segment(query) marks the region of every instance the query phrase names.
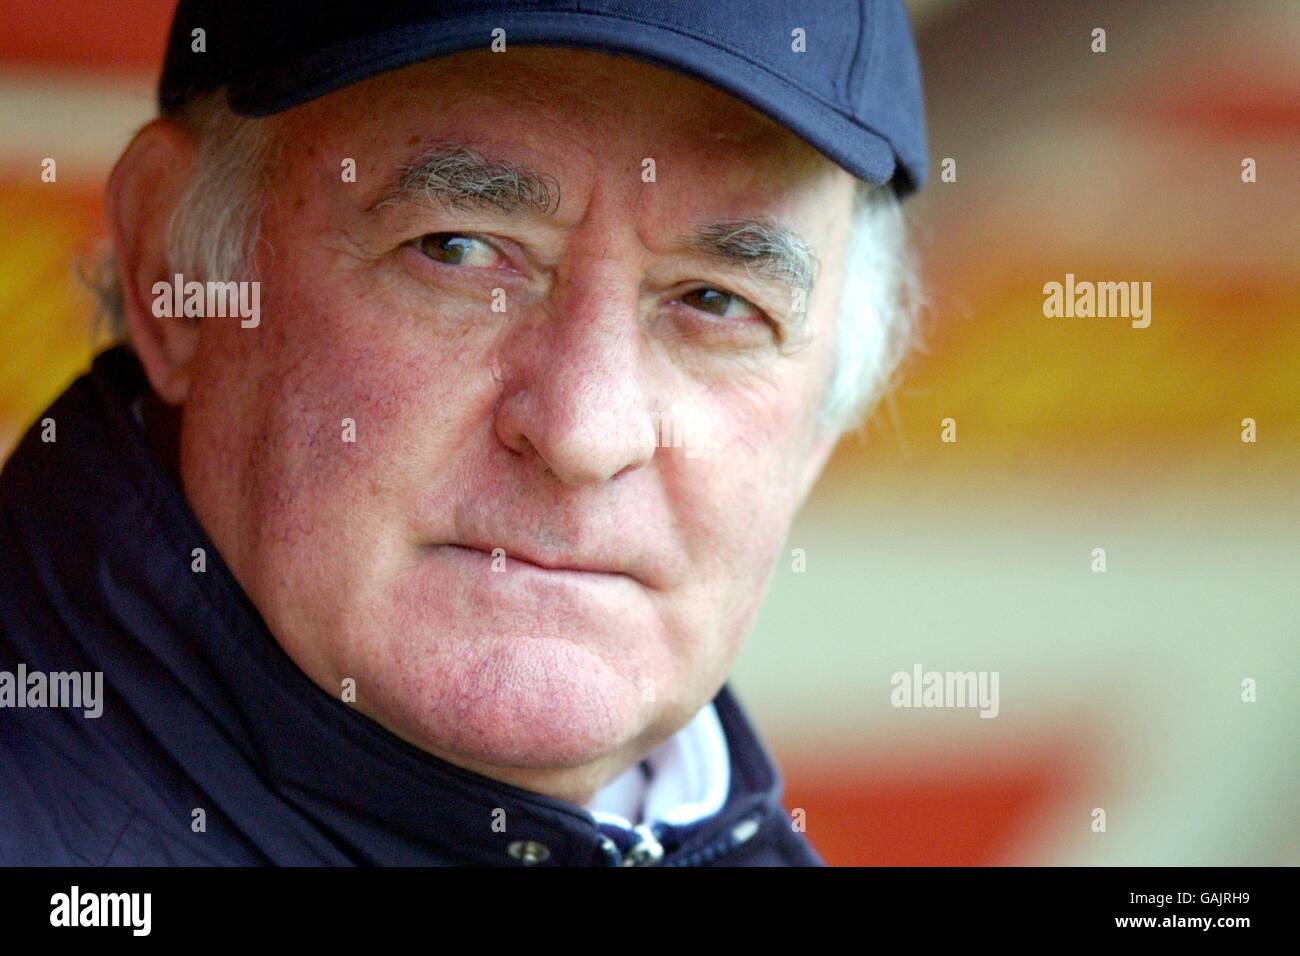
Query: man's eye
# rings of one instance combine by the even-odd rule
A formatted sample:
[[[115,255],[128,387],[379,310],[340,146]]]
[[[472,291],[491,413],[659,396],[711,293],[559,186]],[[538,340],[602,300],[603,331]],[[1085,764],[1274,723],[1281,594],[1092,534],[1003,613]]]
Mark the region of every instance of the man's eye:
[[[684,294],[680,299],[683,303],[694,308],[725,318],[761,317],[761,312],[747,300],[741,297],[716,288],[704,287]]]
[[[454,233],[435,233],[422,236],[415,242],[416,247],[425,255],[434,260],[443,264],[488,267],[492,266],[497,256],[496,250],[487,242],[469,235]]]

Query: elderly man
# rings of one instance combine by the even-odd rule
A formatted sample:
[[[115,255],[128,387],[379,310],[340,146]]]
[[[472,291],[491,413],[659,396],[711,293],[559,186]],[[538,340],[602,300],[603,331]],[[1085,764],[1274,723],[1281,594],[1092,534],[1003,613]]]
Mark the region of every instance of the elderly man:
[[[139,131],[113,171],[106,195],[113,250],[99,291],[120,341],[43,414],[5,468],[1,487],[0,662],[12,692],[0,719],[0,860],[7,863],[190,864],[816,865],[823,862],[781,804],[781,776],[725,683],[756,614],[791,522],[841,433],[872,404],[907,342],[907,294],[896,200],[923,182],[925,160],[915,53],[903,9],[891,1],[827,4],[610,2],[337,4],[309,16],[182,0],[160,85],[161,116]],[[55,680],[84,694],[80,709],[32,688]]]

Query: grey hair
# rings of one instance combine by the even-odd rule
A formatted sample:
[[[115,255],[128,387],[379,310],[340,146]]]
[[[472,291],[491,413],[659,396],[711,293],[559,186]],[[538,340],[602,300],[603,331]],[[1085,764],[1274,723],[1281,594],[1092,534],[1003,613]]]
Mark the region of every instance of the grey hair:
[[[919,282],[908,245],[904,215],[892,187],[857,182],[836,327],[836,355],[818,412],[820,426],[838,433],[857,428],[895,382],[895,374],[917,338],[916,318],[920,303]],[[224,280],[236,275],[254,278],[255,250],[264,200],[265,173],[280,147],[263,122],[238,116],[227,105],[223,90],[193,98],[174,118],[192,128],[199,139],[194,173],[168,224],[165,240],[172,266],[188,278]],[[119,270],[109,247],[82,274],[98,302],[97,324],[111,342],[129,342]]]
[[[840,433],[859,427],[884,395],[894,387],[901,364],[919,340],[918,320],[922,302],[920,279],[907,236],[907,223],[899,201],[891,185],[878,186],[859,180],[856,189],[837,320],[837,338],[835,360],[819,412],[823,426]]]
[[[255,250],[264,202],[264,175],[278,156],[279,143],[264,124],[238,116],[228,107],[223,90],[194,97],[170,117],[190,128],[197,137],[197,150],[193,173],[167,224],[164,240],[170,266],[188,279],[226,281],[235,276],[255,281]],[[83,277],[97,301],[95,334],[105,335],[110,342],[129,343],[120,270],[112,247],[106,247],[83,270]]]

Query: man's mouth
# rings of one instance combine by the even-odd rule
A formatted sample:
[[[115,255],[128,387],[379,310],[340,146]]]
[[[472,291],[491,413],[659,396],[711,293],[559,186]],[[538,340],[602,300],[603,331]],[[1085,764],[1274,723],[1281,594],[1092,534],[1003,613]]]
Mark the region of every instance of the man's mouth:
[[[493,570],[508,571],[512,565],[524,567],[536,572],[556,574],[583,576],[599,580],[623,579],[640,583],[635,576],[621,569],[604,562],[594,561],[573,556],[535,552],[522,553],[503,545],[490,547],[451,542],[444,542],[433,546],[437,549],[493,564]]]

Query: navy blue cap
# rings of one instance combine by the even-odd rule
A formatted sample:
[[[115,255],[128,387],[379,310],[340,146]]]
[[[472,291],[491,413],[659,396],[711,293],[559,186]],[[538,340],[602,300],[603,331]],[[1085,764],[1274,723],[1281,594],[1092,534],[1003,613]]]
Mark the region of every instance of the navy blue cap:
[[[245,117],[270,115],[388,70],[465,50],[490,48],[494,29],[504,29],[506,45],[540,45],[588,48],[633,56],[693,76],[722,89],[790,129],[856,177],[875,183],[890,182],[901,197],[924,184],[927,163],[922,93],[915,45],[902,0],[537,0],[383,0],[264,4],[240,0],[179,0],[159,87],[159,104],[165,116],[192,95],[228,85],[231,108]],[[194,30],[203,29],[203,52],[195,52]],[[802,30],[803,51],[798,50],[797,30]]]

